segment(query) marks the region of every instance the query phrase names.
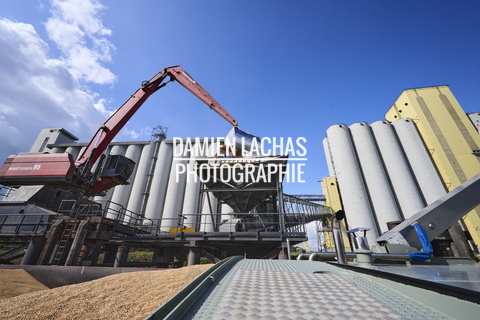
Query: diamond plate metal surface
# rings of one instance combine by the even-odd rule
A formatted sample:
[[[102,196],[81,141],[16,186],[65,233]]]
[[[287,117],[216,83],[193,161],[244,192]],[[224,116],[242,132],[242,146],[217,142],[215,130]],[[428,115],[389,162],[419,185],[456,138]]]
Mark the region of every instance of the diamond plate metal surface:
[[[329,273],[311,274],[274,271],[275,272],[265,271],[238,270],[230,284],[229,288],[212,319],[220,320],[231,319],[360,319],[383,319],[387,320],[404,319],[400,314],[364,292],[348,281],[338,275]]]
[[[358,273],[343,270],[329,264],[310,261],[252,260],[246,259],[237,263],[231,270],[215,281],[215,285],[208,289],[195,305],[189,308],[182,319],[208,320],[213,319],[262,319],[299,320],[316,319],[379,319],[383,320],[400,319],[421,319],[425,320],[452,319],[444,314],[415,300],[415,298],[406,296],[379,283],[371,278]]]

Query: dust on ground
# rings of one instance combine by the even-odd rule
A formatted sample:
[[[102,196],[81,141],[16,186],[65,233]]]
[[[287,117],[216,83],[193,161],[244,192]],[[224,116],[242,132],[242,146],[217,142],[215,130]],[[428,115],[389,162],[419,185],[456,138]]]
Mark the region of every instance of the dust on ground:
[[[144,319],[199,275],[213,265],[190,266],[177,269],[167,269],[155,271],[146,271],[122,273],[109,276],[92,281],[52,289],[44,290],[27,293],[0,300],[0,319],[11,320],[40,320],[53,319],[57,320],[90,319],[111,319],[124,320]],[[3,277],[0,277],[1,287],[4,287]],[[11,270],[0,270],[1,274]]]

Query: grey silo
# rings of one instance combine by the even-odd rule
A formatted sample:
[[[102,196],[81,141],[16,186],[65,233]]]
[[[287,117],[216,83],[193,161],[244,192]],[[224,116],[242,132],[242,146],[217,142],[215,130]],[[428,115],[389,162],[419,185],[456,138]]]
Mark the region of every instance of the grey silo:
[[[423,208],[425,205],[420,192],[415,181],[413,174],[404,155],[403,151],[394,131],[393,126],[387,121],[378,121],[371,124],[378,146],[380,152],[384,161],[383,162],[390,178],[391,183],[402,212],[405,219],[408,218]],[[403,220],[401,216],[397,216],[397,220]]]
[[[392,122],[396,132],[417,182],[420,188],[427,205],[430,204],[445,194],[446,192],[445,188],[442,182],[427,150],[412,120],[410,119],[401,119]]]
[[[175,150],[173,160],[171,164],[170,174],[168,184],[162,217],[161,230],[165,232],[169,232],[171,228],[175,228],[178,227],[179,215],[182,211],[184,197],[185,193],[186,181],[187,175],[182,173],[189,161],[190,151],[181,152],[184,147],[181,143],[173,146]]]
[[[154,171],[154,175],[152,179],[152,184],[149,193],[149,197],[145,209],[145,218],[153,220],[155,223],[162,218],[163,208],[165,201],[165,199],[170,172],[173,154],[173,144],[162,141],[159,152]],[[147,220],[143,223],[150,224],[149,220]]]
[[[148,196],[149,190],[147,190],[147,182],[148,178],[154,178],[149,176],[150,171],[153,164],[154,166],[153,156],[157,157],[158,154],[154,155],[155,148],[156,144],[160,145],[160,142],[151,141],[143,147],[140,159],[137,165],[138,167],[136,171],[135,178],[133,179],[131,192],[127,207],[128,211],[136,213],[140,215],[145,214],[142,211],[142,204],[144,201],[148,201]]]
[[[380,234],[388,230],[387,222],[402,220],[396,204],[395,197],[390,186],[389,180],[384,168],[380,154],[370,127],[366,122],[352,124],[350,127],[353,143],[356,150],[359,163],[362,170],[363,176],[367,190],[373,209],[373,213],[378,223]]]
[[[368,192],[364,182],[349,128],[344,124],[331,126],[327,131],[327,135],[329,151],[331,155],[334,170],[343,202],[344,209],[347,214],[348,223],[350,228],[361,227],[371,228],[372,230],[366,234],[370,245],[374,245],[378,233],[376,223],[368,196]]]

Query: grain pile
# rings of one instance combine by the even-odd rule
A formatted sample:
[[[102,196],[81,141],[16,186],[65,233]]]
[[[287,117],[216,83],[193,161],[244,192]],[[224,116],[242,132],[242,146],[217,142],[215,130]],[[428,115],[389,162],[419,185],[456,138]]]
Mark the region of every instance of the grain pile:
[[[0,301],[0,319],[16,320],[53,319],[58,320],[67,319],[71,320],[76,319],[124,319],[128,320],[143,319],[156,309],[200,274],[212,265],[197,265],[176,269],[168,269],[156,271],[149,271],[122,273],[83,283],[46,290],[28,293]]]
[[[0,300],[16,296],[23,294],[37,291],[42,290],[46,290],[50,289],[38,281],[27,272],[22,269],[6,269],[4,270],[0,270]]]

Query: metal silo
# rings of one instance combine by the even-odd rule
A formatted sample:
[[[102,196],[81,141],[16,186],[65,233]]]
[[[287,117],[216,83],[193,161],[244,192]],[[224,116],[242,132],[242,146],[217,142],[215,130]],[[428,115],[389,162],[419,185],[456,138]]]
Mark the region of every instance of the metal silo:
[[[373,229],[367,235],[370,245],[375,244],[375,240],[378,235],[377,227],[370,204],[367,191],[357,159],[355,151],[348,127],[343,124],[331,126],[327,131],[327,137],[333,164],[337,179],[339,188],[343,201],[343,207],[347,215],[348,223],[350,228],[361,227],[367,227]],[[325,153],[329,152],[326,149]]]
[[[185,147],[183,143],[179,143],[174,146],[175,150],[170,172],[164,207],[162,217],[161,230],[164,231],[169,232],[171,228],[175,228],[178,227],[179,218],[182,211],[187,176],[186,171],[189,161],[189,157],[190,151],[181,152]]]
[[[370,125],[375,135],[376,140],[391,182],[404,218],[408,218],[423,208],[425,205],[420,192],[417,186],[415,179],[402,150],[393,128],[389,121],[376,121]],[[404,220],[399,215],[396,220]]]
[[[388,231],[387,222],[402,220],[386,173],[370,127],[366,122],[362,122],[353,124],[349,127],[354,144],[363,174],[363,176],[378,224],[381,233]]]
[[[431,159],[429,154],[412,120],[408,118],[397,120],[392,123],[396,131],[410,165],[427,205],[432,203],[446,193],[444,186]]]
[[[157,223],[157,220],[162,218],[163,208],[167,191],[168,182],[171,166],[173,154],[173,144],[163,141],[160,146],[158,157],[156,163],[151,187],[149,191],[149,196],[145,211],[145,218],[155,220],[154,223]],[[143,223],[148,224],[151,222],[147,220]]]

